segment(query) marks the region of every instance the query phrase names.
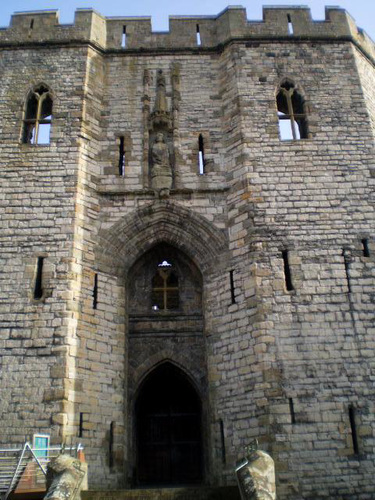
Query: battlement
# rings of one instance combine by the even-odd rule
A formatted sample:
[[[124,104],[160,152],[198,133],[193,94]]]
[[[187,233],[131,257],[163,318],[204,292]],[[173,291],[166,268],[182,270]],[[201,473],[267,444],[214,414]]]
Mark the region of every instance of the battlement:
[[[354,20],[344,9],[337,7],[327,7],[325,13],[325,21],[313,21],[310,10],[307,6],[263,7],[263,19],[259,21],[247,20],[246,9],[241,6],[230,6],[216,16],[170,16],[169,21],[169,32],[152,32],[151,17],[105,17],[91,9],[77,9],[73,25],[60,25],[58,11],[54,10],[22,12],[16,13],[12,16],[10,26],[0,30],[0,44],[16,44],[46,42],[90,42],[105,50],[172,49],[213,48],[234,39],[278,39],[282,38],[299,39],[351,39],[357,43],[370,55],[375,58],[375,50],[374,43],[366,33],[357,27]]]

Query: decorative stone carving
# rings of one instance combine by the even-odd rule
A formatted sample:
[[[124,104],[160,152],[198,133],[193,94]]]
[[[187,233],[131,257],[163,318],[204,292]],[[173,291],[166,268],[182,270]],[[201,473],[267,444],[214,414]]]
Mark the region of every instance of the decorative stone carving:
[[[157,93],[155,105],[155,111],[156,111],[160,113],[166,113],[168,112],[167,108],[166,93],[166,85],[165,78],[163,74],[162,70],[158,70],[157,77]]]
[[[242,500],[276,500],[275,471],[274,462],[272,458],[265,452],[258,450],[258,444],[256,439],[246,449],[245,458],[237,464],[236,471],[237,478]]]
[[[59,455],[48,464],[47,473],[47,493],[44,498],[44,500],[80,500],[80,491],[86,487],[87,469],[87,464],[80,461],[67,455]]]
[[[155,101],[154,110],[151,115],[150,120],[150,130],[162,129],[166,131],[172,131],[172,119],[171,114],[168,110],[167,100],[166,95],[166,82],[165,77],[162,70],[158,70],[157,74],[156,93],[156,97]]]
[[[163,132],[157,132],[154,142],[151,149],[151,173],[152,187],[158,191],[161,198],[169,195],[169,191],[172,186],[173,178],[168,145],[165,142]]]
[[[149,118],[149,132],[148,143],[150,148],[148,157],[149,159],[149,175],[151,186],[161,199],[168,197],[174,181],[173,128],[173,123],[172,115],[168,108],[166,93],[166,81],[162,70],[158,70],[157,74],[156,91],[156,95],[154,109]]]

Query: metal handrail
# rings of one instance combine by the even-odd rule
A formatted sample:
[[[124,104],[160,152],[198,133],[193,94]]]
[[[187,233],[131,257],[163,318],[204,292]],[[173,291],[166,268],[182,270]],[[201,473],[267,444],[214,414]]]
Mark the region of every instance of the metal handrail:
[[[46,448],[33,448],[27,441],[22,448],[10,448],[0,449],[0,499],[7,500],[10,494],[16,487],[21,477],[24,477],[27,465],[30,463],[36,463],[38,468],[33,474],[26,477],[37,477],[38,470],[42,473],[43,481],[45,480],[47,463],[53,458],[61,453],[67,452],[71,454],[83,450],[83,446],[80,444],[68,447],[64,445],[58,446],[50,446]],[[46,457],[37,457],[41,453],[46,454]],[[31,456],[26,457],[26,452],[30,452]]]
[[[16,479],[17,477],[18,479],[18,473],[20,469],[21,464],[26,450],[29,446],[28,443],[25,443],[20,458],[18,462],[12,478],[9,485],[8,489],[5,494],[5,500],[6,500],[12,490],[14,485],[15,485]]]

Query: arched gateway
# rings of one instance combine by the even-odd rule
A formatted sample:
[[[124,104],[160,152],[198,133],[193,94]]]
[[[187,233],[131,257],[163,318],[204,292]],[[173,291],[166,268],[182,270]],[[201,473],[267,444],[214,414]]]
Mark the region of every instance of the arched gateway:
[[[225,247],[225,238],[222,232],[210,224],[207,220],[185,208],[166,202],[158,201],[123,219],[101,236],[106,244],[98,248],[97,259],[99,268],[116,275],[125,286],[126,298],[126,350],[125,354],[127,405],[126,424],[128,467],[127,476],[129,484],[136,486],[197,484],[209,480],[210,426],[206,333],[202,300],[205,280],[219,272],[220,264],[219,256]]]
[[[135,466],[135,483],[139,485],[174,484],[196,483],[202,479],[203,452],[201,427],[202,423],[201,401],[195,389],[183,372],[189,371],[205,398],[207,390],[206,345],[204,335],[202,307],[202,276],[193,261],[183,252],[166,243],[159,243],[138,259],[128,274],[128,305],[129,397],[136,390],[133,418],[134,438],[133,462]],[[137,384],[137,371],[144,376]],[[172,360],[174,364],[163,362],[167,359]],[[176,368],[175,362],[184,369]]]

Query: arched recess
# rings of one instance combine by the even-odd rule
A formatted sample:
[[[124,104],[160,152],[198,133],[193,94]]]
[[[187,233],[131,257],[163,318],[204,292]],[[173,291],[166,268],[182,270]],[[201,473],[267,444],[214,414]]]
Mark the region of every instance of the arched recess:
[[[221,274],[226,262],[225,255],[228,246],[226,232],[217,228],[204,217],[170,201],[158,200],[125,216],[108,229],[99,232],[96,250],[96,267],[98,271],[116,278],[120,287],[124,284],[123,290],[126,304],[124,333],[126,337],[126,347],[124,351],[125,395],[127,403],[124,410],[125,426],[127,430],[124,443],[127,457],[126,482],[130,485],[135,483],[136,476],[133,472],[137,466],[135,401],[138,384],[155,364],[170,359],[177,366],[183,367],[184,372],[192,374],[200,389],[203,422],[202,431],[205,451],[210,449],[209,404],[207,373],[206,340],[204,322],[204,313],[209,310],[209,304],[197,306],[207,284],[213,289],[213,283]],[[147,286],[154,285],[152,278],[159,263],[159,256],[170,260],[177,276],[181,294],[176,308],[154,311]],[[211,467],[209,453],[205,452],[202,476],[207,480]],[[139,300],[140,308],[133,308],[134,297]],[[154,273],[143,271],[149,266],[153,267]],[[185,308],[184,294],[189,300],[189,306]],[[137,293],[134,287],[138,287],[143,293]],[[118,299],[114,293],[113,302]],[[153,259],[156,252],[158,260]]]
[[[127,342],[128,368],[127,372],[128,414],[128,428],[133,435],[129,440],[129,456],[133,471],[138,471],[144,456],[147,463],[147,451],[144,446],[138,447],[139,443],[136,437],[137,419],[136,401],[139,388],[155,369],[155,367],[168,361],[186,373],[190,373],[195,386],[198,387],[201,400],[200,420],[203,430],[199,432],[204,438],[206,450],[207,448],[208,420],[207,416],[208,406],[206,342],[204,331],[204,323],[202,301],[203,277],[193,260],[178,248],[163,241],[156,244],[137,259],[129,271],[126,281],[127,287]],[[156,476],[152,481],[152,473],[143,470],[141,464],[141,472],[133,477],[133,482],[145,484],[176,484],[190,481],[183,474],[175,475],[169,469],[173,465],[166,463],[166,470],[157,472],[163,480],[159,483]],[[168,300],[168,285],[165,289],[157,283],[155,297],[155,276],[175,276],[171,289],[172,301]],[[198,459],[202,461],[199,474],[191,472],[190,482],[199,481],[208,467],[201,454]],[[174,447],[164,451],[167,462],[171,460],[169,454],[178,453]],[[180,431],[188,436],[189,431],[180,419]],[[164,302],[157,294],[164,292]],[[191,463],[198,463],[196,456]],[[190,463],[188,456],[183,459]]]
[[[167,361],[160,364],[151,371],[143,381],[139,389],[135,406],[136,448],[137,452],[136,481],[138,485],[158,486],[165,485],[193,484],[200,483],[203,477],[202,434],[202,404],[198,393],[189,377],[173,363]]]
[[[98,243],[96,247],[96,259],[97,267],[105,273],[114,274],[120,277],[126,277],[130,268],[137,259],[157,243],[164,242],[176,247],[186,253],[198,266],[202,274],[214,266],[220,266],[219,256],[227,249],[227,240],[226,233],[215,226],[202,216],[186,208],[167,201],[157,201],[126,216],[116,223],[110,229],[100,231],[98,237]]]
[[[140,365],[134,376],[134,385],[136,388],[132,398],[134,404],[138,397],[140,388],[143,386],[144,382],[151,373],[159,366],[165,363],[173,364],[174,366],[184,372],[194,386],[201,399],[202,399],[206,396],[205,391],[204,382],[202,378],[200,370],[195,370],[190,361],[189,357],[183,352],[181,352],[177,355],[168,349],[165,349],[157,353],[153,356],[148,358],[144,363]]]
[[[202,275],[192,259],[179,249],[164,242],[155,245],[141,256],[134,264],[128,274],[127,280],[128,290],[128,315],[137,317],[151,314],[160,319],[167,316],[184,315],[202,315]]]

